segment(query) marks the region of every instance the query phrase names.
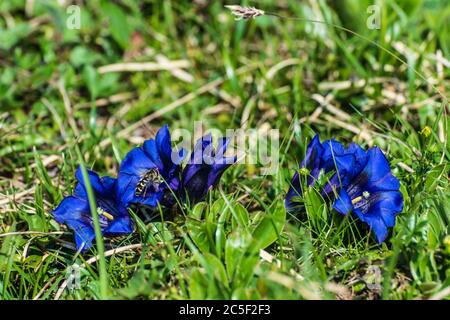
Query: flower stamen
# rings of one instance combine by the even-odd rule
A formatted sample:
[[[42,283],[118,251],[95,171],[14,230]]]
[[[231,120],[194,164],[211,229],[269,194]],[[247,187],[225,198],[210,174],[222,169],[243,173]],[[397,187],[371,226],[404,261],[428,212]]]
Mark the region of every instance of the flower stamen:
[[[107,219],[111,221],[114,220],[114,216],[107,212],[103,209],[99,207],[97,207],[97,211],[98,215],[102,215],[103,216]]]
[[[358,203],[364,199],[366,199],[366,200],[370,197],[370,193],[368,191],[364,191],[362,194],[362,196],[359,196],[353,199],[352,200],[352,204],[354,205]]]
[[[354,205],[361,201],[363,198],[362,196],[359,196],[353,199],[352,200],[352,204]]]

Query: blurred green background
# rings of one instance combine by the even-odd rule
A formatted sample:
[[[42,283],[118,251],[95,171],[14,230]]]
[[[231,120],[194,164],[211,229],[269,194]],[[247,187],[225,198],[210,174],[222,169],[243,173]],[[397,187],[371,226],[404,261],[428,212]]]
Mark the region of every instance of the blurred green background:
[[[40,238],[24,234],[0,237],[1,298],[55,298],[71,262],[86,262],[70,249],[71,235],[46,233],[65,231],[52,220],[50,212],[73,189],[73,172],[78,163],[73,145],[78,144],[87,164],[102,174],[114,175],[126,152],[152,135],[162,124],[193,130],[193,122],[201,120],[205,128],[279,128],[282,140],[279,175],[261,177],[258,166],[234,166],[224,177],[221,189],[210,198],[218,210],[208,210],[207,227],[188,222],[188,232],[200,250],[196,252],[176,226],[140,227],[137,235],[125,240],[122,244],[147,243],[148,251],[119,254],[109,259],[110,284],[116,298],[258,298],[289,299],[307,298],[402,299],[444,297],[449,285],[449,150],[448,93],[450,89],[450,1],[439,0],[237,1],[126,0],[98,1],[0,0],[0,233],[38,231],[48,235]],[[233,278],[224,257],[208,245],[198,245],[206,235],[222,234],[217,220],[226,195],[242,214],[250,217],[252,227],[267,216],[282,214],[283,196],[314,131],[320,133],[322,139],[336,137],[344,142],[355,141],[366,147],[378,144],[389,156],[394,174],[401,180],[406,206],[391,239],[380,248],[367,240],[348,245],[327,227],[315,232],[312,217],[303,224],[290,217],[279,240],[266,250],[282,262],[255,266],[258,260],[250,253],[239,274]],[[82,282],[88,284],[83,291],[63,293],[63,299],[99,298],[98,275],[94,263],[86,272]],[[286,18],[265,15],[248,21],[236,21],[224,4],[249,5]],[[225,230],[232,243],[247,244],[234,220],[227,219]],[[375,5],[380,14],[380,28],[367,28]],[[375,266],[382,271],[382,280],[373,279],[370,269]],[[76,20],[76,7],[80,9],[80,29],[69,29]],[[366,285],[377,282],[383,290]]]

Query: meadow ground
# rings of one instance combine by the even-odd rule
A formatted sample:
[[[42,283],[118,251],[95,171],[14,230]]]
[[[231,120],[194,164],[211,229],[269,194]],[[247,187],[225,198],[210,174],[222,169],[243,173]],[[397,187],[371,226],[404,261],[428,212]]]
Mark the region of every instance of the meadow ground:
[[[343,0],[337,1],[249,1],[244,3],[287,18],[264,15],[253,19],[236,21],[221,1],[128,0],[98,1],[9,0],[0,2],[0,299],[95,299],[99,298],[144,299],[444,299],[450,297],[450,221],[448,93],[450,89],[450,4],[447,0],[374,1]],[[153,136],[162,125],[193,131],[196,120],[206,129],[280,129],[279,167],[272,175],[261,175],[261,165],[237,164],[229,168],[205,202],[162,219],[147,221],[144,216],[133,215],[137,231],[128,237],[104,240],[105,249],[96,257],[96,248],[82,255],[75,252],[72,231],[54,221],[51,212],[65,196],[73,193],[75,171],[81,161],[102,175],[114,176],[127,151]],[[385,152],[395,176],[400,180],[405,206],[387,240],[380,245],[353,218],[343,219],[319,199],[312,201],[300,215],[285,214],[284,199],[292,177],[305,154],[305,148],[316,132],[323,139],[335,138],[344,143],[356,142],[366,148],[377,145]],[[76,286],[67,280],[75,268],[78,275]],[[81,18],[78,29],[77,11]]]

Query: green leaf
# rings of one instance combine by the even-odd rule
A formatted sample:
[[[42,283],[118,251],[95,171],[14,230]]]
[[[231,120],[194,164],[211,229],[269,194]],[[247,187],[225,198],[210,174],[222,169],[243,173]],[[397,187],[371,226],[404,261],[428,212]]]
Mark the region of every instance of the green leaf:
[[[239,229],[234,232],[228,235],[225,245],[225,263],[228,276],[231,280],[237,269],[240,269],[240,261],[245,254],[250,245],[252,240],[252,236],[247,230],[243,229]]]
[[[225,268],[221,260],[214,255],[209,253],[204,253],[204,257],[209,266],[209,271],[213,272],[214,277],[218,280],[220,284],[224,285],[227,289],[229,286],[229,282]]]
[[[135,299],[140,296],[150,296],[154,289],[153,286],[152,278],[148,277],[149,271],[147,270],[138,270],[134,276],[128,281],[127,286],[118,290],[118,294],[128,299]]]
[[[0,250],[0,271],[3,272],[6,270],[8,263],[10,255],[9,253],[11,252],[13,244],[14,244],[14,236],[6,236],[1,238],[2,240],[2,244]],[[8,230],[8,232],[13,232],[15,231],[16,223],[13,223]]]
[[[441,180],[441,178],[447,174],[448,172],[447,164],[445,162],[444,164],[434,167],[428,174],[426,178],[425,185],[425,190],[429,193],[433,193]]]
[[[102,7],[104,11],[109,18],[109,24],[111,33],[114,40],[124,49],[129,45],[130,37],[132,31],[127,21],[127,16],[119,6],[113,3],[109,2],[103,2]]]
[[[286,217],[286,213],[285,208],[280,204],[273,212],[272,214],[267,214],[258,225],[255,229],[252,234],[253,238],[253,242],[250,249],[257,252],[261,249],[263,249],[270,245],[276,240],[277,240],[284,226],[285,221]]]
[[[225,222],[226,224],[228,210],[223,210],[219,217],[216,230],[215,233],[216,254],[219,259],[223,258],[222,257],[222,252],[223,252],[226,239],[225,230]]]
[[[192,210],[189,211],[189,216],[199,220],[202,218],[204,212],[207,207],[207,204],[204,202],[199,202],[194,206]]]
[[[232,228],[233,230],[239,227],[242,228],[246,228],[249,224],[249,215],[247,210],[244,206],[239,203],[237,203],[233,206],[234,210],[232,212],[232,218],[233,216],[232,223]]]
[[[61,191],[56,188],[53,184],[52,180],[49,175],[46,168],[43,164],[41,160],[40,154],[37,152],[35,148],[34,147],[33,153],[36,165],[36,170],[40,181],[43,185],[47,193],[52,199],[55,202],[59,202],[62,198]]]
[[[8,50],[25,38],[31,33],[32,29],[30,25],[26,23],[19,23],[13,27],[9,29],[4,30],[0,27],[0,49]]]
[[[197,269],[194,269],[190,275],[189,280],[189,287],[190,299],[198,300],[202,300],[206,298],[207,296],[207,292],[208,282],[204,275]]]
[[[208,232],[206,225],[201,221],[197,221],[192,219],[188,219],[186,222],[186,226],[189,231],[188,231],[190,236],[192,240],[199,249],[200,251],[205,252],[209,252],[210,250],[210,244],[207,232]]]
[[[87,65],[83,70],[83,78],[90,93],[92,101],[93,100],[95,100],[99,93],[99,88],[98,75],[96,70],[91,65]]]
[[[328,215],[327,206],[324,201],[324,200],[318,191],[314,188],[308,188],[304,195],[305,208],[312,225],[316,231],[320,232],[323,228],[328,227],[327,220],[328,222]]]

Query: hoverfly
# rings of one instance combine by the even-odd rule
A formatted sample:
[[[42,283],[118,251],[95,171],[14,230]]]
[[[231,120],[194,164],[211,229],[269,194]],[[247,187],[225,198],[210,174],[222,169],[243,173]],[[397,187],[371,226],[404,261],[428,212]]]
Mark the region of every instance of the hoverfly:
[[[145,196],[146,191],[149,185],[153,186],[154,189],[157,189],[160,184],[164,181],[157,168],[153,168],[149,170],[148,170],[140,180],[137,185],[135,191],[135,196]]]

